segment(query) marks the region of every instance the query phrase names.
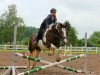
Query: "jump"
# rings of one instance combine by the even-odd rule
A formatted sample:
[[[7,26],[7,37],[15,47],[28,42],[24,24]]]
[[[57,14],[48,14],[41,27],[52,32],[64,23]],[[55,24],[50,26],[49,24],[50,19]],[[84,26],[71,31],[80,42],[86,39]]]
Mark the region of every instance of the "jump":
[[[38,58],[40,54],[41,50],[50,50],[50,52],[51,56],[54,52],[54,48],[55,50],[57,47],[58,51],[58,54],[56,60],[57,61],[59,62],[61,59],[62,53],[61,46],[60,46],[62,42],[65,44],[67,43],[66,34],[66,26],[62,25],[62,23],[57,23],[52,25],[51,24],[51,28],[49,31],[48,27],[45,31],[44,29],[44,35],[43,33],[42,39],[39,40],[37,44],[34,43],[36,36],[37,35],[33,35],[30,37],[29,44],[29,48],[28,48],[30,52],[30,56],[33,57]],[[33,63],[33,66],[32,67],[34,68],[36,64],[35,60]],[[30,65],[30,59],[29,61],[29,67]]]

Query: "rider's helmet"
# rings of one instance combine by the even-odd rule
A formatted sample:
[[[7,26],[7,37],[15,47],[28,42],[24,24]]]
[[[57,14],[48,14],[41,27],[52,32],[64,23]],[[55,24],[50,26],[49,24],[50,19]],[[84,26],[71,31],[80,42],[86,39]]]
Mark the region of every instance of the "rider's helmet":
[[[50,11],[50,13],[55,12],[56,12],[58,11],[54,8],[53,7]]]

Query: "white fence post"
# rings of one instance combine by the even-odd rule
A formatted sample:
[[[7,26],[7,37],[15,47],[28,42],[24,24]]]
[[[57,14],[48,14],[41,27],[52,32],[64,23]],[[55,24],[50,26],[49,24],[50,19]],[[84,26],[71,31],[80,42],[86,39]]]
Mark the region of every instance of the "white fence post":
[[[4,46],[4,50],[6,50],[6,43]]]
[[[15,50],[18,50],[19,49],[19,45],[16,45],[15,48]]]
[[[98,47],[96,47],[96,53],[98,53]]]
[[[84,47],[82,47],[82,53],[84,51]]]
[[[85,47],[72,47],[71,45],[69,46],[68,46],[64,48],[64,52],[68,51],[71,52],[73,51],[77,53],[77,51],[85,52],[84,51]],[[100,47],[87,47],[87,52],[91,51],[92,53],[92,51],[96,53],[100,52]],[[12,50],[13,49],[12,46],[14,45],[8,45],[4,44],[6,45],[0,45],[0,50]],[[28,50],[28,45],[16,45],[16,50]]]

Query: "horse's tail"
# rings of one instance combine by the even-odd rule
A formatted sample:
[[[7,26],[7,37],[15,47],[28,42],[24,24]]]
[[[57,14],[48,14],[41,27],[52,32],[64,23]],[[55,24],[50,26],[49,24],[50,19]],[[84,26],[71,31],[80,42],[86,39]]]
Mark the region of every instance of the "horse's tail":
[[[33,35],[29,38],[29,42],[28,49],[30,52],[31,53],[33,51],[34,47],[33,43],[35,40],[34,39],[34,35]]]

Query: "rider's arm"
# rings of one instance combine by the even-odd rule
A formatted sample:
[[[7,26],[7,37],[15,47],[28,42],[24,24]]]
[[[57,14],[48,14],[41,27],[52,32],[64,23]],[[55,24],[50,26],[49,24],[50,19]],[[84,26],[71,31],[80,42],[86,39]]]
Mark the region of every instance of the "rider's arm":
[[[55,23],[57,23],[57,18],[55,18]]]
[[[46,18],[46,27],[47,29],[50,24],[50,19],[48,18]]]
[[[56,23],[57,22],[57,18],[55,18],[55,20],[52,22],[52,19],[50,17],[48,17],[45,20],[46,21],[46,28],[51,28],[52,27],[52,24]],[[51,23],[52,23],[52,24]]]

